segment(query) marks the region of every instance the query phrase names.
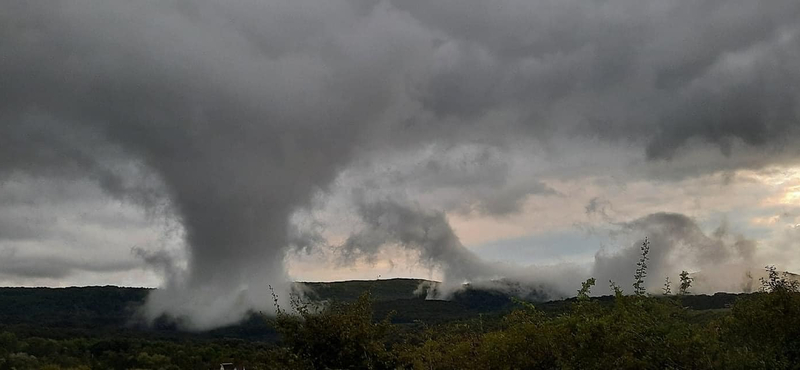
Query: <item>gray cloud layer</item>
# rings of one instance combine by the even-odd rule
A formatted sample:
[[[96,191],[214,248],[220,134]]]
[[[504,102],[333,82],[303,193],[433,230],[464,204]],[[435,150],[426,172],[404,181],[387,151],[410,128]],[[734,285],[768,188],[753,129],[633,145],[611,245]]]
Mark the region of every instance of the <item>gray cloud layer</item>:
[[[659,160],[676,157],[681,148],[708,142],[730,156],[731,161],[707,166],[710,170],[796,159],[800,97],[796,88],[800,82],[800,3],[793,0],[753,1],[498,1],[325,1],[179,1],[145,2],[83,0],[57,3],[10,1],[0,14],[0,158],[0,177],[22,174],[53,179],[91,178],[111,195],[151,207],[163,198],[184,228],[189,257],[188,269],[168,282],[165,295],[152,298],[152,314],[192,315],[198,328],[234,321],[240,312],[229,307],[269,307],[268,283],[285,287],[284,251],[292,243],[290,217],[306,206],[354,161],[379,153],[403,153],[428,145],[453,146],[476,144],[499,148],[532,142],[545,148],[570,143],[588,153],[593,147],[580,144],[595,139],[634,146],[646,159]],[[506,187],[503,193],[491,194],[482,180],[477,188],[432,161],[420,180],[432,188],[463,186],[480,211],[491,215],[515,212],[524,196],[550,192],[545,184],[535,181]],[[757,148],[757,160],[737,154],[744,153]],[[148,174],[143,181],[131,167]],[[402,183],[415,173],[402,173]]]
[[[443,280],[436,290],[428,290],[428,298],[446,298],[454,291],[462,288],[462,284],[467,283],[488,288],[506,290],[513,289],[513,293],[525,296],[534,294],[539,298],[561,298],[569,295],[571,289],[583,275],[575,266],[542,267],[528,268],[513,265],[485,261],[463,246],[448,223],[445,214],[437,212],[427,212],[418,206],[409,205],[387,200],[378,200],[370,202],[360,202],[359,215],[364,223],[363,229],[351,235],[339,248],[341,257],[346,261],[354,261],[360,258],[370,258],[378,253],[381,248],[393,245],[418,253],[419,262],[426,268],[442,270]]]
[[[695,282],[694,292],[740,291],[753,282],[747,278],[748,274],[759,274],[765,264],[756,257],[757,243],[740,235],[731,235],[725,224],[720,225],[710,236],[703,232],[696,221],[682,214],[668,213],[655,213],[619,225],[618,233],[633,236],[633,242],[616,251],[601,250],[595,256],[592,274],[602,282],[613,280],[617,282],[626,282],[631,280],[632,273],[641,255],[640,247],[643,240],[643,236],[647,236],[651,247],[649,254],[647,288],[657,293],[667,277],[673,282],[678,281],[678,274],[684,270],[693,273],[699,273],[703,277]]]

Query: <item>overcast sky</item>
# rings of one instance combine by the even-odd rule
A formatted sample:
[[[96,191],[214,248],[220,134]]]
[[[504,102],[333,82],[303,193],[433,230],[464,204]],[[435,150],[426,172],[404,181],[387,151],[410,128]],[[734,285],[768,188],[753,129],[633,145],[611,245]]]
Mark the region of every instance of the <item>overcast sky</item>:
[[[154,299],[154,312],[196,315],[189,306],[241,292],[255,308],[270,301],[265,283],[281,286],[292,280],[325,280],[409,276],[460,282],[529,276],[545,282],[556,265],[578,274],[626,278],[634,270],[636,246],[646,236],[653,240],[658,278],[679,273],[776,264],[780,270],[800,271],[800,9],[798,1],[702,0],[521,1],[408,0],[146,1],[87,0],[38,2],[11,0],[0,9],[0,285],[55,286],[108,284],[164,287],[169,296]],[[214,313],[199,313],[201,320],[232,320]]]

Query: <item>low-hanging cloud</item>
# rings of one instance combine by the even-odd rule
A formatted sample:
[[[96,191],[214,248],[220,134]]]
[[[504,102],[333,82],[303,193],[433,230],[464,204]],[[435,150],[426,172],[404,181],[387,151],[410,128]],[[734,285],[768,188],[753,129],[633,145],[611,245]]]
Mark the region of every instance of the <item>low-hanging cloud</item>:
[[[655,293],[659,292],[668,276],[672,282],[677,282],[680,271],[687,271],[694,274],[694,292],[707,292],[726,291],[735,292],[752,289],[753,276],[759,276],[765,263],[756,255],[757,243],[740,235],[731,234],[725,222],[709,235],[702,230],[695,220],[682,214],[670,213],[657,213],[619,224],[615,232],[629,236],[630,243],[619,250],[601,250],[595,256],[592,274],[602,281],[612,280],[619,283],[629,281],[641,255],[640,247],[646,236],[650,245],[646,288]]]
[[[419,262],[426,268],[441,271],[443,278],[436,288],[427,290],[428,298],[446,298],[466,284],[479,287],[506,291],[523,296],[535,296],[539,299],[567,297],[582,274],[576,266],[551,266],[527,267],[483,260],[461,244],[442,212],[425,211],[418,206],[387,200],[361,201],[357,208],[364,226],[362,230],[349,236],[343,244],[337,247],[341,258],[348,262],[377,254],[382,247],[395,246],[417,253]]]
[[[650,245],[650,249],[645,287],[652,293],[660,293],[667,276],[674,284],[682,270],[690,271],[694,279],[693,291],[700,293],[752,291],[762,273],[764,262],[756,255],[757,243],[740,235],[731,234],[725,222],[709,235],[690,217],[674,213],[655,213],[630,221],[611,225],[610,231],[624,243],[622,248],[603,249],[596,254],[589,268],[571,264],[528,266],[484,260],[462,245],[442,213],[424,211],[417,205],[399,203],[395,201],[378,200],[370,202],[361,201],[358,211],[364,225],[361,230],[352,234],[338,249],[340,257],[347,263],[377,255],[381,248],[398,247],[418,254],[417,258],[424,267],[442,272],[442,282],[434,288],[425,286],[429,298],[446,298],[454,292],[464,288],[465,284],[539,300],[562,298],[573,295],[580,282],[592,276],[602,282],[613,281],[625,290],[633,280],[633,274],[641,255],[640,247],[646,237]],[[610,289],[603,284],[594,290],[599,294],[609,293]]]
[[[63,278],[77,270],[95,272],[123,271],[130,270],[140,267],[138,261],[118,261],[114,260],[89,262],[78,259],[73,259],[49,256],[20,256],[19,250],[15,248],[7,248],[5,249],[0,249],[0,275],[11,276],[18,278],[22,277],[35,278]]]

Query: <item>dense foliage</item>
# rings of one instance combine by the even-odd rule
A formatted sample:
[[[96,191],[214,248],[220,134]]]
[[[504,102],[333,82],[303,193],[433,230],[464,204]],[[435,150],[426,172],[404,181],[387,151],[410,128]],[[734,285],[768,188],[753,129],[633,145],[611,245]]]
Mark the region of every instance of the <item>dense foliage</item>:
[[[595,282],[591,279],[584,284],[568,310],[560,313],[546,312],[529,303],[519,302],[519,308],[497,320],[476,319],[427,328],[418,333],[400,334],[385,321],[372,321],[367,296],[352,304],[314,314],[306,312],[281,323],[288,348],[296,360],[293,364],[302,369],[333,368],[478,369],[800,369],[800,296],[795,285],[775,275],[765,285],[765,291],[742,298],[728,310],[719,310],[710,315],[705,312],[685,309],[682,296],[623,295],[620,290],[609,304],[588,298],[588,290]],[[313,350],[330,346],[343,350]]]
[[[295,299],[290,314],[282,310],[276,319],[268,319],[268,325],[280,335],[279,342],[194,337],[179,339],[138,338],[113,335],[71,338],[53,338],[16,332],[11,327],[0,334],[0,369],[201,369],[218,368],[220,362],[234,362],[250,369],[800,369],[800,295],[797,284],[771,270],[761,292],[742,296],[727,308],[697,310],[690,307],[729,302],[728,296],[701,297],[689,295],[650,296],[645,294],[623,295],[620,289],[614,297],[590,298],[589,293],[595,282],[592,278],[582,285],[575,299],[549,304],[535,304],[516,300],[513,309],[502,314],[482,315],[437,324],[392,322],[391,315],[375,316],[375,302],[367,292],[355,301],[315,305]]]

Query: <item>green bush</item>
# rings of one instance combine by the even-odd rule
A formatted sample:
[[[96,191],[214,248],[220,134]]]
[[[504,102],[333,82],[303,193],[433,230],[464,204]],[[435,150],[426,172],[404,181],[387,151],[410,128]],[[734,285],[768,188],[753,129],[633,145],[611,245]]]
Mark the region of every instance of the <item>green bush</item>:
[[[298,368],[319,369],[391,369],[395,367],[394,355],[386,348],[392,328],[388,317],[379,322],[373,321],[372,303],[369,293],[365,293],[354,303],[332,304],[318,310],[312,308],[307,304],[293,298],[292,305],[297,314],[289,314],[279,309],[275,325],[282,336],[282,345],[287,348],[291,356],[288,362]]]

